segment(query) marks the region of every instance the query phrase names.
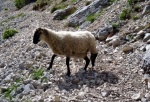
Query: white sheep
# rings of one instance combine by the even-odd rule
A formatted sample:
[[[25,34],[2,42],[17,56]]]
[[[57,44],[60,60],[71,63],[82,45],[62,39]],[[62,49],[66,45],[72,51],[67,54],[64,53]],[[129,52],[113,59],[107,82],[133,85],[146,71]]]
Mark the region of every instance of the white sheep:
[[[95,61],[96,58],[98,53],[96,47],[95,38],[93,34],[90,33],[92,32],[86,31],[78,31],[74,32],[68,31],[57,31],[59,32],[50,29],[44,28],[39,28],[34,32],[33,43],[36,44],[41,40],[48,44],[48,45],[52,50],[54,54],[53,55],[51,59],[51,62],[47,70],[51,70],[49,69],[52,68],[54,58],[58,55],[64,55],[66,56],[67,74],[69,77],[70,75],[70,69],[69,65],[70,57],[83,58],[86,62],[86,63],[84,68],[85,72],[88,66],[91,59],[92,68],[94,67]],[[91,54],[90,60],[89,59],[87,56],[87,53],[90,52]]]

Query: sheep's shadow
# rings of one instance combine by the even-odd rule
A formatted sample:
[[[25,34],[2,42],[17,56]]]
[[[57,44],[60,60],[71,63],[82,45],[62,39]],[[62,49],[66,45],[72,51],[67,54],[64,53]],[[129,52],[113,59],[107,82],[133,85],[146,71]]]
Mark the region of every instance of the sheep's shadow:
[[[59,83],[58,86],[60,90],[63,90],[64,89],[68,91],[70,90],[79,89],[83,87],[83,85],[87,85],[87,86],[92,88],[93,87],[97,87],[105,83],[116,84],[118,83],[119,77],[114,74],[111,72],[106,71],[100,72],[100,73],[94,70],[90,71],[89,69],[86,73],[82,70],[84,69],[80,69],[75,75],[73,75],[70,77],[64,75],[63,78],[64,78],[63,82]]]

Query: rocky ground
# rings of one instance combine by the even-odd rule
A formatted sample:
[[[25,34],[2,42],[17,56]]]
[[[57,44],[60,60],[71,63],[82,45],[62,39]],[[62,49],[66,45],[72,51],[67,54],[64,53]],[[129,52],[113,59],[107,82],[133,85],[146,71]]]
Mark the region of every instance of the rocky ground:
[[[30,3],[30,4],[24,7],[19,10],[16,9],[12,0],[0,0],[0,36],[2,36],[3,31],[7,28],[13,28],[17,29],[18,33],[14,36],[8,39],[4,40],[0,37],[0,102],[8,102],[12,101],[17,102],[51,102],[55,101],[70,102],[113,102],[150,102],[150,94],[149,90],[150,86],[146,85],[143,79],[143,71],[141,68],[143,65],[143,57],[145,53],[149,50],[150,36],[150,20],[149,9],[145,11],[145,7],[150,5],[150,1],[146,0],[139,3],[142,9],[138,14],[141,16],[138,20],[128,19],[130,20],[119,20],[118,14],[126,7],[127,0],[119,0],[104,8],[102,14],[98,16],[96,20],[92,23],[87,22],[82,23],[81,26],[75,27],[67,27],[66,24],[69,19],[61,20],[53,20],[54,13],[50,13],[50,7],[48,7],[43,11],[36,11],[32,10],[34,3]],[[52,51],[42,42],[35,46],[32,42],[34,30],[39,27],[45,27],[50,28],[56,30],[70,30],[74,31],[79,30],[88,30],[94,33],[95,37],[99,40],[96,40],[98,52],[98,56],[96,60],[96,65],[94,70],[90,70],[91,65],[90,65],[86,74],[82,68],[85,64],[84,60],[80,59],[72,59],[70,63],[71,69],[71,77],[66,77],[66,72],[65,57],[57,57],[54,62],[53,68],[49,71],[46,70],[50,61],[52,55]],[[113,28],[110,24],[110,22],[116,22],[119,21],[119,32],[113,32]],[[81,0],[76,3],[72,5],[78,8],[84,6],[84,2],[87,0]]]

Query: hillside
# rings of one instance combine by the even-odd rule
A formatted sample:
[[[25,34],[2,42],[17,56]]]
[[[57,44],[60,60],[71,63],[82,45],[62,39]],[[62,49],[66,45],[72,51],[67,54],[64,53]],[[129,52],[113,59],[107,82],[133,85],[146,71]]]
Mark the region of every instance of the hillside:
[[[20,8],[15,7],[15,0],[0,0],[0,102],[55,102],[98,102],[150,102],[150,94],[149,90],[150,86],[150,82],[146,84],[143,79],[144,74],[149,74],[150,62],[149,50],[150,48],[150,0],[54,0],[29,0],[30,2]],[[36,45],[33,42],[34,31],[40,27],[46,27],[58,31],[65,30],[70,31],[87,30],[92,32],[96,38],[96,42],[98,51],[98,56],[96,60],[96,65],[93,70],[90,70],[91,64],[90,64],[86,73],[84,72],[83,67],[86,62],[82,59],[75,59],[71,58],[70,64],[71,70],[71,77],[66,76],[67,69],[65,57],[56,57],[53,67],[50,71],[46,70],[50,62],[51,57],[53,53],[45,43],[41,42]],[[9,28],[17,31],[18,33],[11,37],[4,39],[4,32]],[[143,66],[146,66],[147,70],[143,72]],[[144,58],[148,64],[142,63]]]

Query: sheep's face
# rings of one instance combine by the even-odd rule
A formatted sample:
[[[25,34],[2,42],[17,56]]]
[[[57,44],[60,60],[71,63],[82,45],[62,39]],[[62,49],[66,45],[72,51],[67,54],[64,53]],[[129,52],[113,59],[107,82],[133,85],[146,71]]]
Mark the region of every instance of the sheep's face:
[[[42,29],[40,28],[36,29],[36,30],[33,37],[33,43],[36,44],[40,41],[40,37],[42,33]]]

